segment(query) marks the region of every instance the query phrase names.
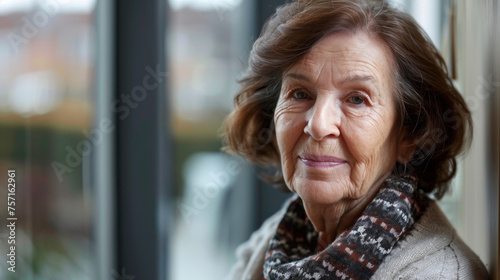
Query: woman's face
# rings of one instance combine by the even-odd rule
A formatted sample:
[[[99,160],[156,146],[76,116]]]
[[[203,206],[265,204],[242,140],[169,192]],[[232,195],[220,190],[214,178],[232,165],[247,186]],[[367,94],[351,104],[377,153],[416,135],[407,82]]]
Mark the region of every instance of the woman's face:
[[[327,36],[314,46],[308,53],[283,74],[282,86],[274,117],[277,141],[280,154],[284,179],[288,187],[306,202],[312,204],[330,204],[343,200],[362,199],[372,187],[378,188],[386,177],[390,174],[400,153],[399,137],[395,127],[396,110],[393,89],[394,64],[392,54],[386,43],[381,40],[362,33],[351,34],[335,33]]]

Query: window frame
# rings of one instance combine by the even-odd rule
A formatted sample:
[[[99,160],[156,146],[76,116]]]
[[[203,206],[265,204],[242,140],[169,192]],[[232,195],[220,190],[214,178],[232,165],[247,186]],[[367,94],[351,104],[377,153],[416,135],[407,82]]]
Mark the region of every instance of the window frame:
[[[165,33],[167,12],[165,0],[146,0],[140,1],[126,0],[114,1],[99,0],[97,4],[95,18],[97,31],[95,107],[94,129],[106,121],[111,128],[111,133],[104,133],[103,143],[97,147],[92,158],[93,165],[91,179],[95,188],[94,212],[96,257],[98,279],[107,279],[118,276],[134,276],[141,279],[166,279],[167,275],[168,234],[169,226],[168,194],[171,188],[171,171],[170,154],[167,148],[171,142],[167,110],[167,77],[161,75],[156,86],[146,86],[144,80],[146,76],[155,76],[151,72],[162,73],[166,71],[166,60]],[[127,103],[124,96],[132,96],[131,91],[136,86],[148,87],[145,99],[135,99],[136,103]],[[128,106],[128,114],[124,115],[119,106]],[[151,78],[150,85],[155,83]]]

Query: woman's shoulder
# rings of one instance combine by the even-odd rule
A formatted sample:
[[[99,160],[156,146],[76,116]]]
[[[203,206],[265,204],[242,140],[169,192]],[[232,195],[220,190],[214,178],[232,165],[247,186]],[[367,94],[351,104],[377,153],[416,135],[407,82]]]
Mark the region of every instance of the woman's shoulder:
[[[390,254],[384,261],[374,275],[372,279],[488,279],[488,274],[483,264],[477,255],[463,242],[436,203],[433,200],[420,219],[416,222],[414,226],[405,236],[393,249]]]
[[[298,197],[295,195],[286,201],[281,209],[266,220],[259,229],[252,234],[249,240],[243,243],[237,248],[236,253],[237,262],[232,266],[230,273],[226,276],[225,280],[234,279],[239,279],[250,280],[257,279],[261,280],[263,278],[262,269],[266,252],[270,241],[275,234],[277,228],[279,223],[282,219],[290,202]]]

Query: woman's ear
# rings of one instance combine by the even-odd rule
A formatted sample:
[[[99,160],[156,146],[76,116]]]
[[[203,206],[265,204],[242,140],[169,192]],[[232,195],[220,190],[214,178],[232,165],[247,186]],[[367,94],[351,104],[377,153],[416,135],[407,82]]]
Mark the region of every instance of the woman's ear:
[[[398,147],[398,152],[397,161],[401,163],[405,163],[409,161],[412,157],[415,151],[416,145],[414,142],[409,139],[402,137],[400,140]]]

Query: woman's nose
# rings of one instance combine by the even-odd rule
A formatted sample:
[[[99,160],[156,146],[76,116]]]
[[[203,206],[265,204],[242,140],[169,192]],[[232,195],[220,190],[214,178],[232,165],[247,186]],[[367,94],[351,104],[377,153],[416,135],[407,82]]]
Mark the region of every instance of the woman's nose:
[[[315,140],[319,141],[325,138],[332,137],[339,137],[340,133],[340,129],[341,115],[339,106],[333,101],[320,100],[316,100],[315,104],[310,110],[308,114],[308,118],[306,127],[304,128],[304,132],[309,135]]]

